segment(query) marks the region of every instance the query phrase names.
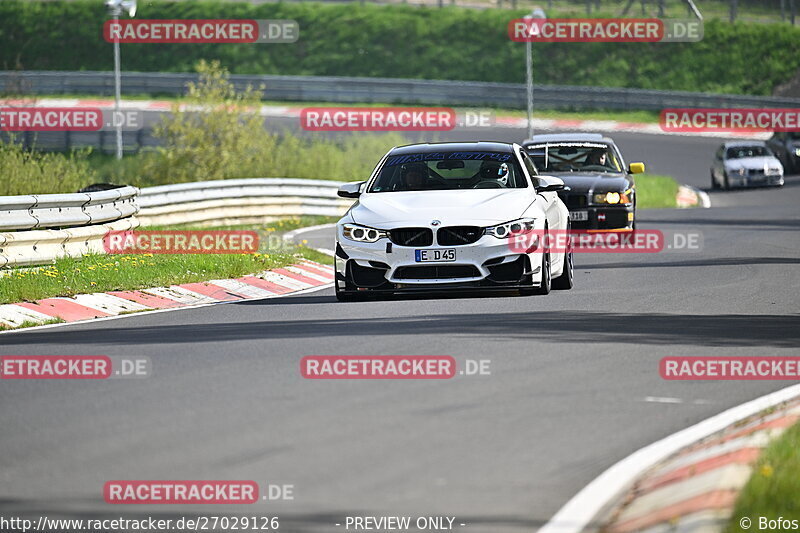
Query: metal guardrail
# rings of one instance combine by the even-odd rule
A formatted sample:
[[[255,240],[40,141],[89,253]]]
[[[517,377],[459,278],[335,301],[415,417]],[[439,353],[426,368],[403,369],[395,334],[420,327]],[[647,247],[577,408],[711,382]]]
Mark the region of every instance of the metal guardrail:
[[[142,189],[139,201],[141,208],[138,217],[143,225],[185,224],[206,225],[228,225],[266,222],[281,217],[310,215],[339,216],[353,203],[338,197],[336,193],[341,182],[321,180],[269,178],[198,182],[154,187]]]
[[[107,232],[130,230],[142,225],[192,224],[197,225],[229,225],[265,222],[284,217],[310,215],[339,216],[353,203],[337,196],[336,192],[341,182],[301,179],[259,178],[197,182],[144,188],[126,187],[90,193],[15,196],[0,197],[0,267],[27,266],[52,262],[55,258],[65,256],[77,257],[89,253],[104,253],[102,239]]]
[[[135,199],[140,189],[127,186],[120,188],[88,193],[31,195],[0,197],[0,231],[8,231],[0,234],[0,266],[22,266],[48,263],[61,256],[80,256],[90,252],[103,253],[102,238],[108,231],[133,229],[139,225],[135,216],[139,209]]]
[[[20,196],[0,196],[0,230],[60,229],[65,227],[84,226],[113,221],[132,216],[138,212],[138,206],[134,199],[140,190],[134,187],[127,186],[119,188],[89,193],[30,195]]]
[[[486,106],[524,108],[526,104],[525,84],[459,81],[379,78],[255,75],[231,75],[230,80],[238,87],[266,85],[265,96],[270,100],[295,101],[319,101],[335,103],[372,102],[412,104]],[[692,92],[600,87],[535,85],[535,104],[539,108],[601,109],[620,110],[659,110],[668,107],[798,107],[800,99],[758,96],[713,94]],[[114,91],[113,73],[92,71],[80,72],[50,71],[0,71],[0,93],[27,94],[86,94],[112,96]],[[198,80],[197,74],[179,73],[147,73],[123,72],[122,87],[125,94],[185,95],[187,82]]]
[[[136,217],[132,216],[104,224],[100,224],[61,229],[30,230],[4,233],[0,233],[0,267],[16,267],[38,265],[49,263],[60,257],[78,257],[91,253],[104,253],[103,238],[109,231],[125,231],[137,228],[139,223]]]

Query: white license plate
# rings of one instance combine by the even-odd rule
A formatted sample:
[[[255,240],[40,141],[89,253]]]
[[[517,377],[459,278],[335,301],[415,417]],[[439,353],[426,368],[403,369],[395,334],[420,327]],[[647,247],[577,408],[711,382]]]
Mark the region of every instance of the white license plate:
[[[588,211],[570,211],[570,216],[571,220],[576,221],[588,221]]]
[[[415,250],[415,262],[451,262],[456,260],[456,249],[432,249],[430,250]]]

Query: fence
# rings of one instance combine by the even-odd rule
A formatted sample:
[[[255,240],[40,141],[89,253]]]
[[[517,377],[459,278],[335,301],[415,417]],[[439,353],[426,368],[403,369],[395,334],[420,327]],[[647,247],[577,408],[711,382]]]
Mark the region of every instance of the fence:
[[[139,198],[140,209],[139,220],[146,225],[186,224],[203,225],[230,225],[266,222],[281,217],[310,215],[339,216],[353,203],[338,197],[336,193],[341,183],[323,180],[268,178],[251,179],[223,180],[151,187],[143,189]]]
[[[297,101],[321,101],[335,103],[383,103],[522,108],[526,106],[526,90],[523,84],[375,78],[365,78],[231,75],[231,81],[238,87],[266,85],[266,93],[270,100]],[[533,91],[536,109],[617,110],[659,110],[669,107],[800,107],[800,99],[617,88],[537,85]],[[26,95],[48,94],[89,94],[108,97],[113,94],[113,74],[105,72],[82,72],[0,71],[0,94],[13,90]],[[114,131],[93,132],[45,132],[16,134],[15,138],[26,147],[51,150],[67,150],[77,147],[92,146],[110,154],[115,151]],[[188,82],[197,80],[197,75],[177,73],[123,73],[122,86],[127,94],[182,95]],[[142,148],[159,145],[150,128],[144,128],[137,131],[123,131],[123,144],[127,152],[135,152]],[[10,136],[0,132],[0,140]]]
[[[339,216],[353,203],[338,197],[336,192],[341,183],[332,181],[272,178],[211,181],[162,186],[140,189],[126,187],[93,193],[60,194],[0,197],[0,259],[0,268],[51,263],[55,258],[65,256],[77,257],[89,253],[104,253],[102,239],[107,232],[131,230],[141,225],[191,224],[196,225],[226,225],[259,223],[283,217],[310,215]]]
[[[524,109],[527,101],[525,85],[487,82],[379,78],[252,75],[231,75],[230,80],[238,88],[266,85],[265,93],[270,100],[289,101],[310,101],[338,103],[386,103],[467,106],[486,106]],[[800,107],[800,99],[761,96],[727,95],[690,92],[601,87],[534,85],[535,105],[539,108],[634,110],[660,110],[667,107]],[[113,72],[0,71],[0,93],[13,91],[22,95],[53,94],[85,94],[112,96],[114,92]],[[126,94],[184,95],[187,83],[198,79],[197,74],[177,73],[129,73],[122,73],[122,87]]]
[[[61,256],[79,256],[89,253],[99,253],[103,251],[102,238],[108,231],[133,229],[139,225],[135,216],[139,208],[135,200],[138,190],[134,187],[122,187],[117,189],[88,193],[31,195],[0,197],[0,245],[0,266],[21,266],[47,263]]]

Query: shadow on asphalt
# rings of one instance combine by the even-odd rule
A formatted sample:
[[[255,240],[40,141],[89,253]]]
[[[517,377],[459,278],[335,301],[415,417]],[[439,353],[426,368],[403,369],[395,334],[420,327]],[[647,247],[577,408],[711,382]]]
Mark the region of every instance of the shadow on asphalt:
[[[576,269],[615,269],[638,268],[679,267],[724,266],[765,265],[793,265],[800,264],[800,258],[794,258],[742,257],[740,258],[728,258],[704,259],[663,261],[661,262],[624,262],[596,264],[584,264],[576,261]]]
[[[714,315],[649,313],[645,314],[573,311],[444,314],[413,317],[396,317],[388,306],[401,306],[404,302],[381,302],[378,308],[372,302],[364,304],[353,302],[334,309],[341,318],[305,318],[301,320],[270,320],[242,323],[205,323],[127,327],[123,323],[106,322],[101,329],[91,331],[62,328],[32,332],[7,337],[3,340],[16,346],[45,343],[88,345],[95,344],[114,345],[197,344],[254,339],[292,339],[349,337],[353,335],[354,318],[344,316],[344,309],[358,311],[359,306],[368,305],[373,315],[369,320],[369,337],[391,336],[446,335],[468,338],[472,337],[572,343],[599,343],[655,345],[778,347],[796,347],[800,342],[800,315],[777,316],[771,315]],[[263,306],[265,311],[272,306],[335,304],[334,297],[301,297],[259,301],[246,304]],[[276,311],[276,317],[286,316]]]
[[[756,229],[769,229],[800,228],[800,218],[795,219],[781,220],[747,219],[735,218],[701,218],[693,217],[690,219],[673,220],[665,219],[647,219],[648,229],[656,229],[648,226],[674,225],[690,227],[697,225],[740,226]],[[736,215],[732,212],[731,217]]]

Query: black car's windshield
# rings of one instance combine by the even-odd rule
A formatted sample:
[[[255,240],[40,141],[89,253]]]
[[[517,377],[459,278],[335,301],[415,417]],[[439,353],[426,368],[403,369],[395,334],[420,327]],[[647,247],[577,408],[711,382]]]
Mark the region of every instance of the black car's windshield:
[[[727,149],[726,156],[727,159],[736,159],[768,156],[772,155],[771,151],[764,146],[741,146],[731,147]]]
[[[530,145],[526,148],[540,172],[607,172],[620,173],[622,167],[615,154],[608,145],[601,143],[554,143]]]
[[[385,162],[379,174],[372,183],[368,192],[390,192],[432,190],[507,188],[523,188],[529,186],[513,153],[475,151],[473,152],[439,152],[390,155]]]

